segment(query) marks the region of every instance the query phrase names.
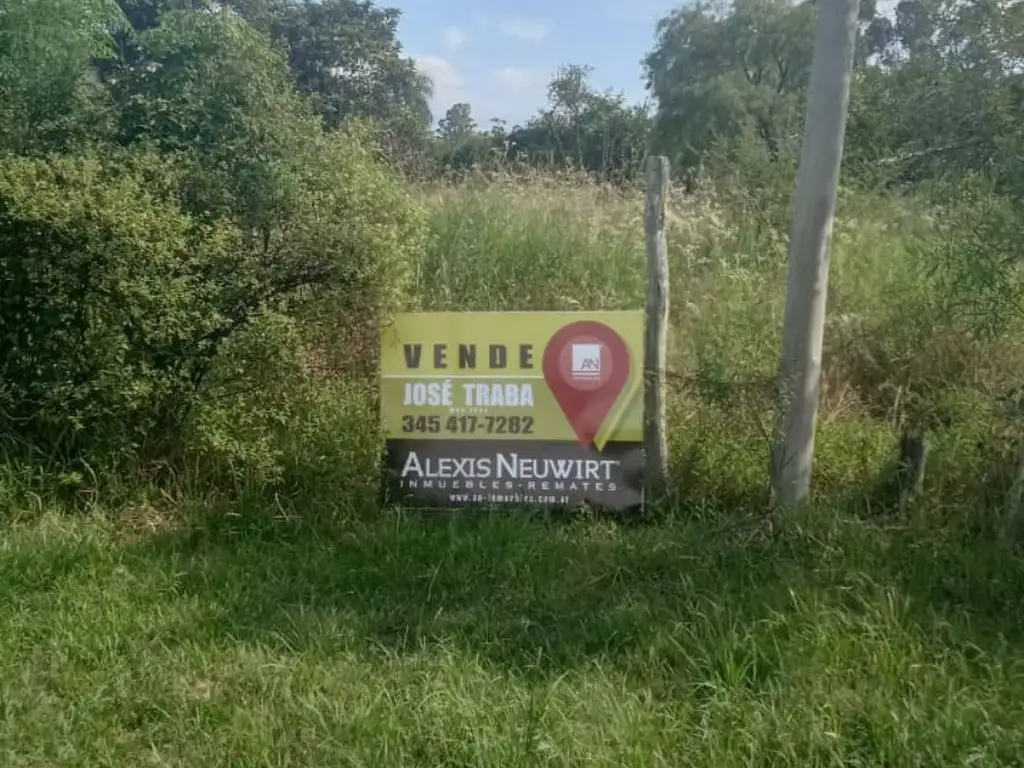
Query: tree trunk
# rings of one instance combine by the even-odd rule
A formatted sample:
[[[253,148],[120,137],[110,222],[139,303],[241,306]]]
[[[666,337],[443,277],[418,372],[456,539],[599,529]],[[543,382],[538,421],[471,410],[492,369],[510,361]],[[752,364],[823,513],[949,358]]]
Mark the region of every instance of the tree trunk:
[[[781,357],[779,418],[772,453],[771,479],[775,501],[784,507],[803,503],[809,496],[819,391],[829,263],[829,250],[841,162],[857,28],[858,0],[820,0],[818,30],[814,50],[789,252],[789,272]]]

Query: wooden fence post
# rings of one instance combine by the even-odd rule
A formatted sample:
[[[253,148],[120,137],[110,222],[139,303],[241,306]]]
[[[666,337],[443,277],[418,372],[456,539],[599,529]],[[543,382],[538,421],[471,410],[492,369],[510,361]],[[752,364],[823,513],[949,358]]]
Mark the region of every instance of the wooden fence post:
[[[664,491],[667,478],[667,443],[665,389],[665,364],[669,318],[669,285],[666,228],[666,209],[670,176],[668,158],[652,155],[647,161],[646,177],[645,232],[649,286],[646,305],[644,363],[644,440],[646,452],[645,503],[654,500]]]

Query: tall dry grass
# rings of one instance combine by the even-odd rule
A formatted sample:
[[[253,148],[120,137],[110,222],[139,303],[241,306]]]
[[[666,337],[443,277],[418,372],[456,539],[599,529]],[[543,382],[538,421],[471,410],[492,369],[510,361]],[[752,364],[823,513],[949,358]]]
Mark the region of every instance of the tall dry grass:
[[[910,423],[931,429],[933,472],[927,481],[936,498],[969,500],[978,489],[972,477],[995,483],[989,471],[1006,448],[994,436],[1007,428],[992,408],[998,394],[1024,372],[1024,348],[1013,334],[978,339],[937,301],[942,288],[931,261],[945,248],[947,235],[930,204],[921,199],[847,191],[842,196],[834,230],[816,488],[822,499],[860,497],[867,504],[891,467],[900,428]],[[764,499],[784,298],[789,211],[780,203],[764,202],[747,193],[703,187],[688,195],[676,189],[670,202],[668,235],[671,287],[670,380],[673,386],[670,429],[677,493],[694,503],[730,505]],[[422,309],[590,309],[643,307],[646,289],[642,188],[624,189],[590,181],[585,175],[490,174],[421,190],[433,224],[432,244],[417,264],[411,306]]]

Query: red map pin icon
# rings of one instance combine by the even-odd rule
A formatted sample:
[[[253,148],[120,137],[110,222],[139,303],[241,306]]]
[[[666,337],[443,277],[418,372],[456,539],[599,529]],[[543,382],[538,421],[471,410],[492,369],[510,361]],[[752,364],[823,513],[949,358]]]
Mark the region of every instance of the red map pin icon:
[[[616,332],[604,324],[594,321],[579,321],[563,327],[551,339],[545,349],[543,357],[543,371],[545,380],[582,445],[589,448],[629,377],[630,357],[628,346]]]

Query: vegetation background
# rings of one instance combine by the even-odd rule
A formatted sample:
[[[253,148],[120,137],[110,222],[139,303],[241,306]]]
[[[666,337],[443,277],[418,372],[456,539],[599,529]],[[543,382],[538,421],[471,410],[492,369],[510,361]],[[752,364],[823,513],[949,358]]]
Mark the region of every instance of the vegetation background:
[[[1024,4],[1007,0],[902,0],[889,17],[863,2],[833,262],[813,505],[782,519],[764,514],[792,191],[817,6],[774,0],[737,0],[723,10],[691,4],[663,19],[646,64],[654,110],[592,89],[585,65],[559,71],[537,116],[525,125],[479,130],[467,105],[454,104],[433,131],[428,82],[404,54],[396,35],[398,12],[352,0],[2,0],[0,18],[0,747],[4,765],[672,765],[1019,765],[1024,733],[1024,559],[1012,516],[1020,427],[1017,402],[1024,362],[1021,261],[1024,238]],[[375,362],[379,323],[396,309],[639,308],[646,290],[638,171],[648,153],[668,154],[676,174],[669,235],[672,286],[670,495],[645,522],[582,516],[555,522],[513,513],[430,519],[379,505]],[[931,447],[922,495],[901,511],[892,490],[897,439],[906,428],[925,432]]]

